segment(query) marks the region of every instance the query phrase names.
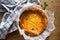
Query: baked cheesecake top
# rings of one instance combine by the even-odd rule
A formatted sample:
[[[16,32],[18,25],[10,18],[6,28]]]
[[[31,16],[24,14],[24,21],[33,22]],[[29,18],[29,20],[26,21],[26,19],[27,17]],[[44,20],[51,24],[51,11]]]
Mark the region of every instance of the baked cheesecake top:
[[[32,36],[36,36],[42,33],[45,29],[47,25],[47,18],[43,11],[41,10],[39,10],[39,8],[38,8],[33,7],[29,8],[26,10],[21,14],[19,24],[22,29],[23,29],[26,34]]]

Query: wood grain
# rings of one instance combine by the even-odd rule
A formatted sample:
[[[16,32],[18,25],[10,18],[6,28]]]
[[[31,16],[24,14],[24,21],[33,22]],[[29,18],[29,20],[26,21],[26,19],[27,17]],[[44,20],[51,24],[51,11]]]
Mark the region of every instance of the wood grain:
[[[54,11],[55,13],[55,26],[56,28],[52,33],[46,40],[60,40],[60,0],[41,0],[41,4],[42,4],[46,1],[48,5],[47,9],[50,10]],[[19,34],[18,30],[12,33],[8,34],[5,40],[24,40],[24,38],[20,35]],[[0,14],[0,23],[3,15],[3,14]]]

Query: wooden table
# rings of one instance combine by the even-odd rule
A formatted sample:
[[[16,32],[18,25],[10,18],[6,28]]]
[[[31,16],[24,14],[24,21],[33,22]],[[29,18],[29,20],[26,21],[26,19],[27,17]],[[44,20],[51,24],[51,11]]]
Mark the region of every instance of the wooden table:
[[[55,13],[55,24],[56,28],[52,33],[46,40],[60,40],[60,0],[41,0],[41,3],[42,5],[44,1],[46,1],[48,5],[47,9],[50,10],[54,11]],[[5,40],[24,40],[24,38],[20,35],[19,34],[18,30],[12,33],[8,34]],[[3,14],[0,13],[0,23],[3,15]]]

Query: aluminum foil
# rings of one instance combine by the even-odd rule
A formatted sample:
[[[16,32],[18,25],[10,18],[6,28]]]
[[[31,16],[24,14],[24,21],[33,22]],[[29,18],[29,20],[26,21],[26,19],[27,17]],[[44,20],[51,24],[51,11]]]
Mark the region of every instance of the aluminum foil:
[[[55,18],[54,16],[54,12],[47,10],[43,10],[43,11],[45,14],[48,20],[48,23],[46,28],[44,32],[38,36],[34,37],[28,36],[23,32],[25,31],[21,29],[19,25],[19,18],[23,11],[31,7],[38,7],[40,5],[36,5],[34,4],[29,3],[25,5],[24,4],[24,8],[23,6],[21,10],[20,8],[20,12],[17,13],[21,13],[17,15],[20,15],[18,17],[17,24],[20,34],[23,35],[24,39],[27,40],[45,40],[49,35],[50,37],[50,35],[55,28],[54,22]],[[41,8],[40,7],[40,9],[41,9]]]

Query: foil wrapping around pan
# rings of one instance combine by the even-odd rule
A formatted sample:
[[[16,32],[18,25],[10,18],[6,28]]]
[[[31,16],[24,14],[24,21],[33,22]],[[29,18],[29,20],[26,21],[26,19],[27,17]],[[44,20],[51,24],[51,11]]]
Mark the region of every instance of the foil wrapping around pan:
[[[19,17],[21,16],[22,12],[25,12],[23,11],[31,7],[35,7],[36,5],[36,7],[40,5],[31,4],[29,3],[25,5],[23,5],[25,6],[21,8],[20,11],[18,11],[16,12],[20,14],[18,14],[19,16],[18,15],[16,22],[17,20],[17,25],[21,36],[22,34],[25,40],[45,40],[49,35],[50,37],[51,32],[55,29],[54,20],[55,20],[54,13],[54,12],[48,10],[44,10],[42,11],[46,13],[45,14],[48,20],[48,23],[46,29],[39,35],[34,37],[28,36],[23,32],[25,31],[21,29],[19,25]]]

